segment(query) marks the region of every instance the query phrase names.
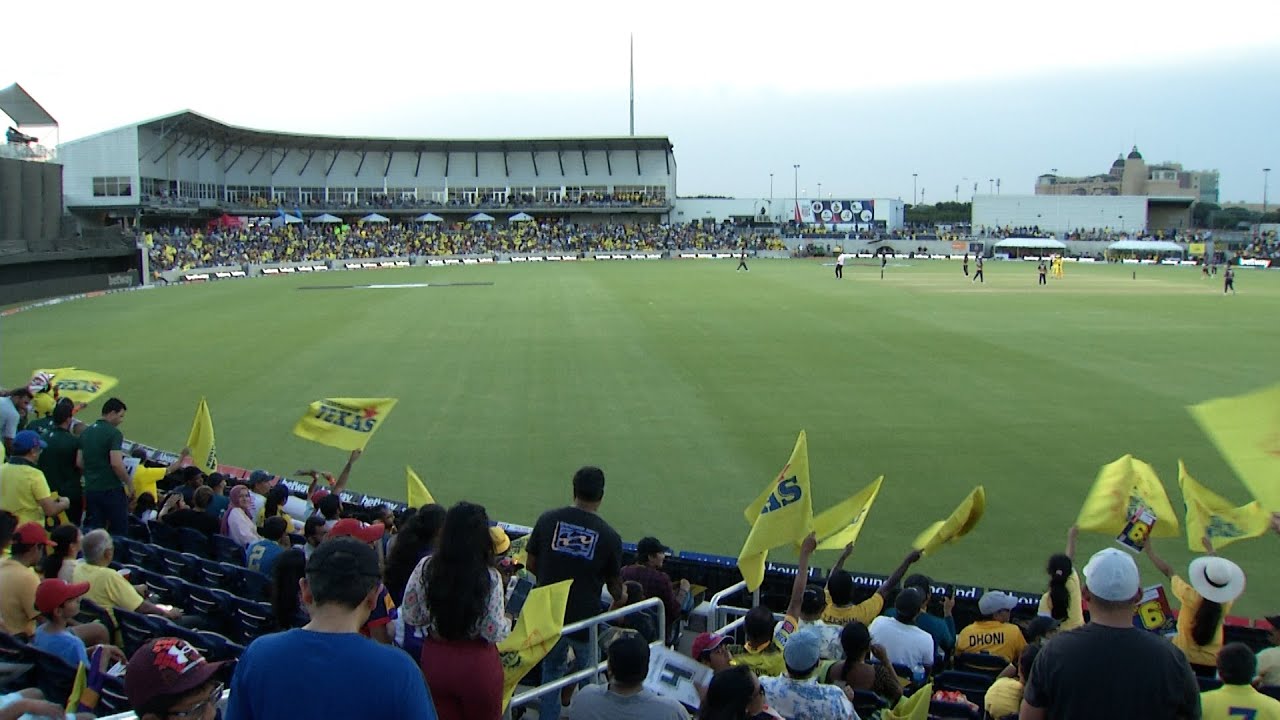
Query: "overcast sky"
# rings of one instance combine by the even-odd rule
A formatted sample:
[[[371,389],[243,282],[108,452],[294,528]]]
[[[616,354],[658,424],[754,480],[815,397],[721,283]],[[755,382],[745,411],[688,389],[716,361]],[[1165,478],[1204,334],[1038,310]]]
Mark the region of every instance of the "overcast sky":
[[[1271,0],[1218,0],[1212,3],[1088,0],[1053,5],[1015,1],[865,3],[571,2],[400,3],[380,2],[125,2],[69,6],[49,33],[9,31],[0,47],[0,86],[19,81],[61,124],[62,141],[185,108],[237,125],[284,131],[422,137],[625,135],[628,130],[628,32],[636,33],[636,134],[669,136],[677,149],[679,194],[767,196],[772,172],[775,197],[791,197],[797,163],[802,194],[847,197],[912,197],[912,172],[927,202],[966,197],[1000,177],[1005,193],[1031,193],[1037,175],[1056,167],[1063,174],[1104,173],[1116,155],[1136,143],[1148,161],[1181,161],[1188,169],[1220,169],[1222,201],[1262,201],[1262,167],[1276,167],[1280,186],[1280,96],[1274,89],[1280,66],[1280,5]]]

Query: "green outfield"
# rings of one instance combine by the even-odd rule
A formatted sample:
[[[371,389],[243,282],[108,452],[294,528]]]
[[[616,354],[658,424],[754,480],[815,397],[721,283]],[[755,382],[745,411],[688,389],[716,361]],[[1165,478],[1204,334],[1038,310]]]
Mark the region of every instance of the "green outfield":
[[[352,489],[403,500],[405,463],[414,465],[438,500],[483,502],[495,519],[531,524],[541,510],[570,501],[569,477],[583,463],[602,466],[610,483],[602,512],[629,541],[651,533],[677,548],[735,555],[747,532],[741,511],[786,461],[798,430],[807,429],[817,510],[884,473],[887,480],[849,567],[883,573],[896,563],[918,531],[948,513],[976,483],[987,487],[988,514],[969,537],[920,565],[940,580],[1042,589],[1044,558],[1057,551],[1099,466],[1129,452],[1155,465],[1179,510],[1176,463],[1182,457],[1201,482],[1233,501],[1246,502],[1246,491],[1185,410],[1185,405],[1276,383],[1280,273],[1240,270],[1237,297],[1222,297],[1221,278],[1202,279],[1197,268],[1067,265],[1065,278],[1038,288],[1033,264],[988,262],[985,286],[970,284],[957,262],[897,260],[886,268],[853,265],[838,282],[829,266],[809,261],[752,261],[750,273],[734,272],[735,262],[706,260],[412,268],[231,281],[106,296],[23,312],[1,320],[0,385],[20,384],[36,366],[79,366],[121,378],[115,393],[128,403],[127,437],[173,450],[183,445],[199,396],[208,396],[223,462],[287,473],[304,466],[340,467],[345,453],[294,438],[290,428],[310,401],[325,396],[391,396],[401,400],[353,473]],[[1271,567],[1278,539],[1271,536],[1225,549],[1251,573],[1241,612],[1274,612],[1280,580]],[[1164,541],[1164,553],[1178,566],[1190,558],[1185,539]],[[303,287],[422,283],[485,284],[369,289]],[[1080,560],[1110,540],[1085,535]],[[1155,583],[1155,569],[1143,562],[1144,580]]]

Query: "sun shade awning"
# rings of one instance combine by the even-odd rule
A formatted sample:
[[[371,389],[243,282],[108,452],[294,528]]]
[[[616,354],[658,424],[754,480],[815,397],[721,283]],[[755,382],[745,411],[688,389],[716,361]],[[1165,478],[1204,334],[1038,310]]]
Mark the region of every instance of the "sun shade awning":
[[[30,95],[19,84],[15,83],[0,91],[0,110],[10,117],[19,126],[33,125],[54,126],[58,125],[57,121]]]

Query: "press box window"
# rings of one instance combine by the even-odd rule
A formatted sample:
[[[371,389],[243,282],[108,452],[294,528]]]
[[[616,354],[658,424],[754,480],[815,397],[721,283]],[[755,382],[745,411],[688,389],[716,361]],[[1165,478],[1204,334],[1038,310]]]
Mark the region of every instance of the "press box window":
[[[96,197],[128,197],[132,195],[131,180],[129,177],[93,177],[93,195]]]

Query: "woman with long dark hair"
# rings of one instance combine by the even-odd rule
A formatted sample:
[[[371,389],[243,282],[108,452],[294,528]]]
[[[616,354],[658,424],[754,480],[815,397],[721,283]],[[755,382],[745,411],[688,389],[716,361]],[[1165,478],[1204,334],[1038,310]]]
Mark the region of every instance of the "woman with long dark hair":
[[[300,549],[292,548],[282,553],[275,562],[272,571],[272,582],[270,590],[270,600],[278,631],[282,631],[304,626],[310,621],[306,608],[301,602],[299,580],[305,576],[306,556]]]
[[[432,552],[438,541],[446,514],[445,508],[437,504],[425,505],[413,515],[396,535],[389,552],[384,569],[384,584],[389,594],[398,606],[402,604],[405,588],[411,575],[421,560]]]
[[[40,566],[41,576],[45,579],[60,579],[71,584],[77,557],[80,551],[81,533],[75,525],[63,524],[54,528],[50,533],[50,540],[55,543],[54,547],[49,549],[47,555],[41,562]]]
[[[733,666],[715,674],[709,684],[698,715],[699,720],[748,720],[762,715],[765,711],[765,701],[764,692],[754,672],[746,666]]]
[[[1073,525],[1068,531],[1065,553],[1055,554],[1049,558],[1046,569],[1049,579],[1048,591],[1041,596],[1038,614],[1059,621],[1058,631],[1067,631],[1084,625],[1083,611],[1079,578],[1073,566],[1078,528]]]
[[[502,716],[503,670],[495,645],[507,637],[512,626],[505,614],[503,583],[494,565],[493,541],[489,531],[489,519],[482,506],[462,501],[448,510],[437,549],[416,566],[406,586],[402,611],[407,623],[427,630],[420,663],[440,718],[447,720],[496,720]]]
[[[1223,644],[1223,622],[1234,601],[1245,589],[1245,577],[1242,569],[1232,561],[1216,556],[1210,540],[1206,537],[1201,540],[1207,554],[1191,561],[1188,571],[1190,583],[1174,573],[1172,568],[1155,552],[1152,541],[1149,537],[1144,548],[1154,566],[1171,581],[1171,589],[1181,606],[1176,625],[1177,633],[1172,643],[1183,651],[1196,674],[1207,677],[1216,677],[1217,655]]]
[[[831,684],[842,683],[853,689],[876,692],[888,701],[892,707],[902,695],[902,687],[892,668],[892,664],[886,651],[881,645],[872,645],[868,627],[860,622],[854,621],[844,626],[840,634],[840,642],[845,658],[830,665],[821,681]],[[873,653],[878,660],[878,664],[873,665],[866,662],[868,655]]]

